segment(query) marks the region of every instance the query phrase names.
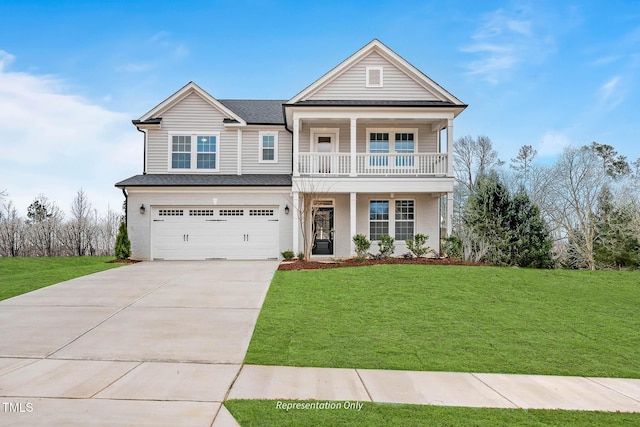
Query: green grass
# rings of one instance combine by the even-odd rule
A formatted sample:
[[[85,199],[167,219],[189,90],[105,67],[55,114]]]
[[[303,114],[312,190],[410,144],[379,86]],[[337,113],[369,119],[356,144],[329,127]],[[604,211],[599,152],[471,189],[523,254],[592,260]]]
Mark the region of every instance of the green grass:
[[[406,426],[484,426],[488,427],[503,426],[580,426],[585,427],[594,426],[621,426],[638,425],[640,421],[640,414],[553,410],[536,410],[481,408],[472,408],[365,403],[360,412],[354,409],[305,409],[287,411],[276,407],[278,401],[232,400],[224,403],[242,427],[257,426]],[[296,403],[293,401],[283,401],[283,403]]]
[[[116,267],[123,265],[118,263],[109,263],[115,257],[43,257],[35,258],[18,257],[14,258],[0,258],[0,300],[6,299],[63,281]]]
[[[540,270],[488,267],[400,265],[385,265],[309,271],[277,272],[269,290],[245,359],[248,364],[414,370],[594,376],[640,378],[640,315],[640,272]]]

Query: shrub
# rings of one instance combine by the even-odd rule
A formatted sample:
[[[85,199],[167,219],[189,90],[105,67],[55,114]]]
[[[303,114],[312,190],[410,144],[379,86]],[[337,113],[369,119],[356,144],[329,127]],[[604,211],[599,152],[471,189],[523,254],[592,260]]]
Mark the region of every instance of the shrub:
[[[394,246],[395,239],[388,235],[380,236],[380,241],[378,242],[380,255],[384,258],[386,258],[390,256],[394,253],[395,249],[395,244]]]
[[[281,253],[284,259],[288,261],[293,259],[295,254],[294,253],[293,251],[289,250],[288,250]]]
[[[420,234],[416,234],[413,239],[405,240],[408,249],[418,258],[422,257],[433,249],[425,245],[429,237],[428,235]]]
[[[372,243],[367,239],[365,235],[361,234],[357,234],[352,237],[355,247],[356,253],[358,259],[362,259],[366,258],[369,249]]]
[[[126,225],[124,221],[121,221],[116,239],[115,250],[115,255],[117,259],[122,260],[129,258],[131,255],[131,245],[130,241],[128,237],[128,233]]]
[[[462,254],[463,248],[461,239],[454,235],[447,237],[442,239],[442,249],[446,257],[459,259],[462,258]]]
[[[302,251],[297,254],[297,259],[299,260],[303,260],[305,259],[304,254],[304,252]]]

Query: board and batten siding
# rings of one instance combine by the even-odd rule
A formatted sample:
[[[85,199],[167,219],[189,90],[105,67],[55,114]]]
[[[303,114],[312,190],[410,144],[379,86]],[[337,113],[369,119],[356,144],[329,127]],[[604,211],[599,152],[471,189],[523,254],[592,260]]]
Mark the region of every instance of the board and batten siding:
[[[320,89],[307,99],[311,100],[442,100],[425,88],[375,51],[367,56]],[[383,67],[383,87],[366,87],[366,67]]]
[[[242,134],[242,174],[288,174],[292,173],[292,135],[286,131],[271,127],[260,130],[249,130],[243,129]],[[278,132],[278,163],[259,163],[260,156],[259,136],[260,131]]]
[[[195,94],[191,94],[162,114],[162,129],[153,129],[148,131],[147,150],[147,173],[166,173],[169,169],[169,133],[182,132],[188,133],[193,131],[206,132],[220,132],[219,151],[219,174],[235,174],[237,170],[237,131],[224,129],[223,120],[226,116],[220,111]]]

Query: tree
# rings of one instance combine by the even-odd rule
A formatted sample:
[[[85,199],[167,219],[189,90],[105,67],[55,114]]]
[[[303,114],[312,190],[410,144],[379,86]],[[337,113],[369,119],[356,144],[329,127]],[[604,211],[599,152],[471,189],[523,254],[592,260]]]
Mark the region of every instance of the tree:
[[[12,201],[8,201],[3,204],[0,213],[0,251],[6,256],[16,257],[20,255],[24,247],[24,236],[25,232],[24,221],[20,217]]]
[[[526,188],[528,188],[529,179],[532,172],[533,162],[538,152],[530,145],[525,145],[520,148],[516,157],[511,159],[510,168],[516,172],[516,176],[518,183]]]
[[[34,251],[41,256],[52,256],[56,255],[61,225],[64,215],[61,210],[44,195],[40,194],[29,206],[27,210],[27,224],[29,232],[29,240]]]
[[[131,245],[130,241],[128,237],[128,233],[126,225],[124,221],[121,221],[116,239],[115,246],[115,255],[117,259],[123,260],[129,258],[131,255]]]
[[[632,170],[625,156],[619,155],[617,151],[612,146],[605,144],[600,144],[596,142],[592,142],[592,144],[585,149],[592,150],[601,160],[604,171],[612,178],[616,180],[631,174]]]
[[[469,135],[458,139],[455,143],[453,152],[454,160],[454,168],[457,182],[463,185],[470,193],[473,189],[476,179],[485,175],[493,171],[504,163],[499,159],[497,151],[493,147],[493,145],[489,137],[481,135],[475,139]]]
[[[464,219],[464,232],[456,236],[461,240],[465,257],[498,265],[514,265],[524,267],[548,268],[552,266],[551,248],[552,244],[547,227],[538,209],[524,192],[517,193],[513,198],[495,173],[478,179],[475,189],[469,200]]]
[[[71,210],[72,219],[65,225],[64,231],[65,243],[73,255],[79,256],[92,255],[94,251],[92,244],[92,239],[95,229],[94,222],[92,218],[92,208],[87,196],[81,188],[77,193],[72,203]]]
[[[594,209],[597,205],[598,197],[611,179],[595,151],[587,147],[573,148],[566,148],[553,169],[553,179],[548,188],[550,202],[547,213],[556,225],[560,239],[570,246],[570,250],[576,255],[570,259],[569,267],[595,269],[594,244],[596,237],[596,233]]]

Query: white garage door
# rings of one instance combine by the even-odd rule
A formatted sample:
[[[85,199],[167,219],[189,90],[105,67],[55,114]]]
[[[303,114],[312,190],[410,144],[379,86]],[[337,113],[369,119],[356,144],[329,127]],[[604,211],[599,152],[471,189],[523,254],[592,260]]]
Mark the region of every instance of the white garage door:
[[[235,259],[274,259],[278,257],[279,224],[277,214],[279,210],[275,207],[262,207],[170,207],[153,209],[152,240],[152,253],[154,259],[176,260]]]

